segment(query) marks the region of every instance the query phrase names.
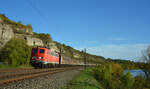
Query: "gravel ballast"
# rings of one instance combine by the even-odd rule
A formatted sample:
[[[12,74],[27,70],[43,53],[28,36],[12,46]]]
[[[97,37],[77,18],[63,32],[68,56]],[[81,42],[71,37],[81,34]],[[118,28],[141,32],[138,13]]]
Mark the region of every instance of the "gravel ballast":
[[[61,89],[61,87],[65,86],[70,80],[78,74],[79,74],[81,70],[77,69],[79,70],[71,70],[64,72],[53,74],[52,74],[45,76],[35,78],[31,79],[23,80],[24,81],[19,81],[12,83],[7,84],[0,86],[0,89]]]

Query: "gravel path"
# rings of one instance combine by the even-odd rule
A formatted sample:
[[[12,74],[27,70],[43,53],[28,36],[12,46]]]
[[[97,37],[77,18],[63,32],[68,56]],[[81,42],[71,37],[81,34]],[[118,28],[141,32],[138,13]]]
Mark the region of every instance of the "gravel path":
[[[61,87],[65,86],[71,79],[72,81],[72,79],[75,75],[79,74],[80,70],[68,70],[70,71],[58,73],[50,75],[45,76],[32,79],[25,80],[21,81],[8,84],[7,84],[0,86],[0,89],[61,89]]]

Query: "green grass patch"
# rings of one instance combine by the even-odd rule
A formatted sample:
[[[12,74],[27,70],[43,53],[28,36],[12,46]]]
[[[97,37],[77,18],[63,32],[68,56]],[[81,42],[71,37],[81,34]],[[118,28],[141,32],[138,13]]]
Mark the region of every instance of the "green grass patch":
[[[0,69],[4,69],[11,68],[13,67],[7,66],[9,65],[0,64]]]
[[[15,66],[11,65],[0,64],[0,69],[9,69],[22,68],[31,68],[33,67],[29,65],[25,65],[23,66],[24,65],[19,66]]]
[[[86,70],[84,70],[78,75],[66,86],[61,89],[103,89],[100,84],[95,78],[93,74],[93,70],[94,69],[90,68]]]

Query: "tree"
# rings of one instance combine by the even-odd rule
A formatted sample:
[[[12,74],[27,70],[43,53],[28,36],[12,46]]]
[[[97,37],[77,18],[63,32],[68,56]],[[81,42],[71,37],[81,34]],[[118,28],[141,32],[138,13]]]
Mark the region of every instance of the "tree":
[[[143,53],[142,56],[143,54],[143,59],[142,57],[143,61],[147,64],[144,64],[144,68],[145,70],[144,71],[147,78],[150,78],[150,46],[148,47],[147,48]]]
[[[143,54],[143,58],[144,62],[149,63],[150,63],[150,46],[143,52],[142,56]]]
[[[3,47],[0,57],[2,58],[0,58],[2,62],[7,63],[9,65],[17,66],[21,65],[25,65],[29,64],[30,59],[31,51],[30,47],[27,45],[25,40],[20,39],[16,38],[12,38],[8,43],[7,42],[4,48]]]

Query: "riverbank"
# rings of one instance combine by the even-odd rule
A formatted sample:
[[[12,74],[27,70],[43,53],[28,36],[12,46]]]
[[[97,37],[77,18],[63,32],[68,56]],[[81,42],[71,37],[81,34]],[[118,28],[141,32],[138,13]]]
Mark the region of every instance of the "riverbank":
[[[98,66],[94,68],[90,68],[81,72],[78,76],[77,76],[66,86],[61,89],[150,89],[150,79],[140,76],[133,77],[130,72],[128,72],[125,74],[124,75],[124,70],[121,66],[120,64],[114,63],[106,63],[108,64],[104,64],[100,66]]]
[[[61,89],[103,89],[101,85],[95,78],[93,72],[93,68],[89,68],[85,70],[84,70],[78,75],[74,78],[73,79],[73,80],[69,82],[71,83],[67,83],[69,84]]]
[[[130,72],[134,78],[135,77],[138,76],[147,77],[144,71],[145,70],[139,69],[133,69],[131,70],[124,70],[124,74],[127,74],[125,73]]]

